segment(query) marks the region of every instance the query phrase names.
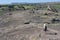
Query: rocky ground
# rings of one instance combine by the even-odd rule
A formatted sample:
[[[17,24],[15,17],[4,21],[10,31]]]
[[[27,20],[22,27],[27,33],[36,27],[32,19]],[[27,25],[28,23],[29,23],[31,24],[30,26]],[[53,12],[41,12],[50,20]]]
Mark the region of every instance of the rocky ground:
[[[0,40],[60,40],[60,23],[51,23],[52,18],[56,17],[55,14],[54,12],[54,15],[51,11],[52,14],[46,15],[43,14],[47,12],[47,13],[50,11],[44,10],[35,10],[34,14],[33,11],[29,10],[24,10],[26,11],[20,11],[8,12],[4,14],[4,15],[0,17]],[[49,31],[45,32],[43,26],[44,23],[48,23],[48,30]],[[9,13],[12,13],[12,15],[9,15]],[[60,19],[59,17],[60,17],[60,16],[56,16]],[[58,14],[60,15],[59,12]]]

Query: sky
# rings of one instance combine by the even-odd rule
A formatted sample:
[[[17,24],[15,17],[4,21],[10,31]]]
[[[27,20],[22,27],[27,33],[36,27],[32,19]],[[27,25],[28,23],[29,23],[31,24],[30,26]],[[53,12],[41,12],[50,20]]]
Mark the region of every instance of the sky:
[[[60,2],[60,0],[0,0],[0,4],[8,4],[17,2],[18,3],[24,3],[22,2],[27,3],[36,3],[40,2],[38,3],[47,2]]]

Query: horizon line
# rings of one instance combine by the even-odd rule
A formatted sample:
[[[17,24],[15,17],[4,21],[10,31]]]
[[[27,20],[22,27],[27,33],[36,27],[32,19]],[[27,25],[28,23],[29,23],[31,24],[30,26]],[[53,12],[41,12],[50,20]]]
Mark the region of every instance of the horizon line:
[[[20,3],[22,4],[27,3],[60,3],[60,2],[10,2],[12,3],[7,3],[5,4],[9,4]],[[1,2],[0,4],[1,6]],[[3,3],[3,5],[4,5],[4,4]]]

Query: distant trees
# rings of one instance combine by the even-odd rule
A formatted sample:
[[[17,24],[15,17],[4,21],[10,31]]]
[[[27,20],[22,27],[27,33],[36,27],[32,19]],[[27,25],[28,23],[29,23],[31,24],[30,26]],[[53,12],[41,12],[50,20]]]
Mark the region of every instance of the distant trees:
[[[0,10],[2,9],[4,11],[5,9],[9,11],[15,11],[15,10],[29,10],[29,9],[35,9],[35,10],[38,10],[44,7],[44,6],[39,4],[32,4],[32,3],[31,4],[10,4],[10,5],[0,5],[0,8],[1,8]],[[2,7],[4,7],[3,9]],[[7,9],[6,8],[7,8]]]
[[[26,9],[22,6],[18,5],[10,5],[8,6],[9,10],[9,11],[20,10],[24,10]]]
[[[1,9],[1,4],[0,7]]]
[[[13,11],[14,7],[14,5],[9,5],[8,8],[9,11]]]

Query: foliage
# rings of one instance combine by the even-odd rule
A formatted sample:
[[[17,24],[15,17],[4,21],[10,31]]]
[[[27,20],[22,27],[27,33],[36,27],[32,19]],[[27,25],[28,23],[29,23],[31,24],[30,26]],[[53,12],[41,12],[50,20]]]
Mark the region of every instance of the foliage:
[[[54,8],[58,8],[59,10],[60,6],[59,4],[53,5]]]

